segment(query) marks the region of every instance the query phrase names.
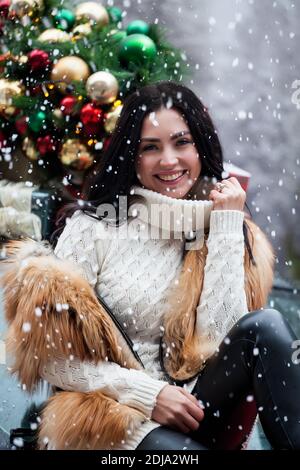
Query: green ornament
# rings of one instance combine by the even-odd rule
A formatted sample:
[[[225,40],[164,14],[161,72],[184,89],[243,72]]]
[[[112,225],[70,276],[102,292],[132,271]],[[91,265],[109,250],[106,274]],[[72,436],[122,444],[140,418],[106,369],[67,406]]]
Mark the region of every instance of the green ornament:
[[[29,122],[28,124],[31,130],[37,133],[41,130],[46,120],[46,114],[42,111],[38,111],[37,113],[33,114],[29,117]]]
[[[141,65],[154,60],[157,50],[156,46],[152,39],[142,34],[133,34],[128,36],[121,41],[119,48],[119,60],[127,65],[131,62],[137,65]]]
[[[118,42],[119,42],[125,38],[127,37],[127,35],[126,31],[122,30],[117,30],[119,31],[111,32],[110,34],[110,38],[115,41]]]
[[[106,9],[109,15],[111,21],[115,23],[122,21],[122,10],[117,7],[106,7]]]
[[[145,22],[141,20],[135,20],[128,24],[126,31],[128,35],[137,34],[141,34],[148,35],[150,30],[150,26]]]
[[[71,10],[65,9],[60,9],[54,17],[54,22],[56,27],[61,30],[66,31],[70,30],[73,26],[75,23],[75,15]]]

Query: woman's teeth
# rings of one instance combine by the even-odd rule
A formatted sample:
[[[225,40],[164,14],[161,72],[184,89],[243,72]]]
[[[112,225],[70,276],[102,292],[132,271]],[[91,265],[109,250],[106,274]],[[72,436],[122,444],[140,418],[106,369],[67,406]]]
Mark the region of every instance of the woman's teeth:
[[[173,181],[177,179],[182,176],[185,172],[186,171],[183,171],[176,173],[172,175],[157,175],[157,176],[160,180],[167,181]]]

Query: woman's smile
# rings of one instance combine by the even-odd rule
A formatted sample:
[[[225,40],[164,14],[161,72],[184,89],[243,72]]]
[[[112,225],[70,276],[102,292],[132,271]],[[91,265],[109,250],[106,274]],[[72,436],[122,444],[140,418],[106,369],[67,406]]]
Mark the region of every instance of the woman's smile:
[[[165,172],[154,175],[158,180],[164,184],[175,185],[181,182],[184,176],[187,175],[187,170],[179,170],[181,171],[171,172]]]

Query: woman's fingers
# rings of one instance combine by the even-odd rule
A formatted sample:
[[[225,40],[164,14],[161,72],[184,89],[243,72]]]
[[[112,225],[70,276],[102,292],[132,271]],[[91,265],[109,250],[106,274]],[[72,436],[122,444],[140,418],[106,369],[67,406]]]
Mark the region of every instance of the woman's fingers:
[[[197,430],[199,427],[201,419],[197,419],[194,415],[197,415],[198,412],[190,407],[198,408],[192,402],[188,402],[191,404],[187,404],[178,409],[177,412],[175,409],[174,415],[170,417],[168,425],[174,428],[180,429],[181,431],[186,433],[188,432]],[[198,409],[201,413],[202,410],[199,407]],[[198,416],[199,418],[199,413]]]
[[[204,418],[204,413],[199,403],[195,397],[183,388],[166,384],[157,396],[156,403],[151,416],[153,420],[163,425],[166,425],[185,433],[198,429],[199,423]]]
[[[195,405],[191,402],[189,402],[187,406],[187,407],[189,414],[199,422],[203,420],[204,416],[204,414],[203,410],[199,405]]]
[[[186,414],[184,417],[184,426],[188,428],[188,432],[191,431],[195,431],[199,428],[200,422],[201,421],[196,420],[192,415]]]
[[[222,188],[221,191],[214,189],[210,192],[209,196],[209,200],[213,200],[213,210],[236,210],[243,211],[246,199],[246,194],[239,182],[235,177],[232,177],[221,181]]]
[[[187,389],[181,388],[182,393],[189,399],[198,407],[202,410],[202,407],[201,407],[198,399],[193,395],[186,390]]]
[[[222,182],[226,182],[227,181],[231,183],[235,186],[241,188],[241,186],[237,178],[235,177],[231,177],[227,179],[222,181]]]
[[[182,393],[185,395],[188,400],[186,403],[188,413],[198,422],[200,422],[204,417],[204,412],[198,401],[195,396],[194,396],[190,393],[184,389],[181,389]]]
[[[213,200],[217,198],[221,198],[222,197],[222,193],[216,190],[211,190],[210,194],[209,195],[209,199]]]

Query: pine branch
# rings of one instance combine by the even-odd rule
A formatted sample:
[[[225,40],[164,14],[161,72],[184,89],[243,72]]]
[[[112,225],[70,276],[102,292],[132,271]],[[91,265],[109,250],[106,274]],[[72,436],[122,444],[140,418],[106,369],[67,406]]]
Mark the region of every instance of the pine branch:
[[[18,111],[18,115],[31,116],[39,110],[43,110],[46,115],[46,127],[36,133],[28,126],[27,135],[35,142],[38,136],[50,135],[58,142],[62,142],[69,138],[81,139],[84,143],[89,139],[83,126],[81,133],[76,132],[82,106],[92,101],[87,94],[86,85],[81,81],[74,81],[69,85],[68,94],[79,98],[76,103],[70,115],[62,116],[55,111],[60,109],[62,100],[65,95],[61,94],[56,85],[51,89],[51,71],[46,69],[41,71],[32,70],[30,63],[19,59],[36,48],[48,53],[50,61],[54,64],[60,59],[67,56],[73,56],[81,58],[89,66],[91,74],[100,71],[108,71],[117,79],[119,87],[119,96],[122,100],[133,91],[144,85],[163,80],[172,80],[181,82],[191,74],[185,57],[180,50],[172,46],[167,39],[167,31],[158,25],[151,25],[149,35],[156,45],[157,53],[154,59],[140,64],[130,63],[126,65],[120,62],[118,55],[121,34],[114,33],[117,27],[114,22],[104,27],[93,25],[90,33],[78,39],[73,37],[70,33],[70,41],[52,43],[39,41],[40,34],[47,29],[55,27],[54,19],[55,11],[64,8],[74,10],[73,2],[66,0],[44,0],[44,9],[39,20],[26,25],[16,19],[4,21],[3,34],[0,38],[0,52],[5,55],[0,60],[0,77],[9,80],[19,80],[26,90],[26,94],[14,98],[12,103]],[[8,136],[16,133],[16,115],[12,115],[3,117],[0,127],[4,135]],[[97,140],[104,140],[107,136],[103,128],[97,136]],[[103,112],[111,110],[111,105],[101,105]],[[99,152],[93,150],[95,159],[99,158]],[[6,52],[10,52],[10,57],[5,56]],[[58,161],[53,161],[54,165],[59,165]]]

